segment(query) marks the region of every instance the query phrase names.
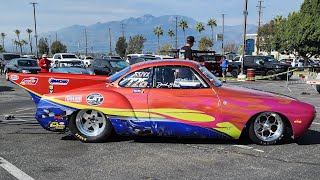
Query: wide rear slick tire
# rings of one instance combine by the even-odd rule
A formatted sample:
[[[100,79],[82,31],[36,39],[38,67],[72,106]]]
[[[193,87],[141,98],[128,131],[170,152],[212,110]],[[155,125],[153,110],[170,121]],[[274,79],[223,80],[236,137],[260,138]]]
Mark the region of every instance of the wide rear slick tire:
[[[110,137],[112,133],[113,128],[111,123],[108,117],[101,112],[95,110],[85,109],[77,112],[73,114],[72,115],[69,120],[69,128],[73,136],[79,140],[83,142],[92,143],[103,142],[107,141]]]
[[[250,124],[249,131],[249,138],[255,143],[261,145],[273,145],[279,143],[281,143],[286,133],[286,126],[285,122],[282,117],[278,114],[273,112],[263,112],[253,119],[252,120]]]

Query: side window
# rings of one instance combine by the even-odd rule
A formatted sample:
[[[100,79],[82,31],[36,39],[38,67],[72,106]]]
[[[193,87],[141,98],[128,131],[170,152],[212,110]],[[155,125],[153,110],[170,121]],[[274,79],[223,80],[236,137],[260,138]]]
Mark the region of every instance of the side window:
[[[253,60],[254,62],[254,58],[251,56],[246,56],[244,59],[244,61],[245,63],[250,64],[254,63]]]
[[[95,60],[94,62],[94,66],[97,67],[101,67],[101,60]]]
[[[129,74],[130,75],[125,76],[119,83],[119,86],[124,87],[142,88],[150,87],[151,83],[151,68],[145,68],[147,69],[142,69]]]
[[[105,68],[107,65],[109,68],[109,62],[107,61],[101,61],[101,65],[99,65],[103,68]]]
[[[156,67],[154,72],[153,81],[154,82],[153,86],[154,88],[181,89],[192,89],[205,88],[209,87],[201,77],[198,73],[191,68],[190,67],[176,66],[163,66],[159,67]]]
[[[262,61],[264,60],[260,57],[255,57],[254,59],[254,63],[260,65],[260,61]]]

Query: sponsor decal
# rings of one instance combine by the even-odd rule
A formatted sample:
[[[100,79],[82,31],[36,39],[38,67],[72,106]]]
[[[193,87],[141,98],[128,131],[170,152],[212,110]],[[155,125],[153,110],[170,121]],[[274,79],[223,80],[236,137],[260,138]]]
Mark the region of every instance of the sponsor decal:
[[[50,94],[54,93],[54,86],[53,85],[49,85],[49,92]]]
[[[65,101],[68,102],[78,102],[76,103],[82,102],[82,96],[80,95],[69,95],[65,97]]]
[[[145,89],[135,89],[134,88],[133,93],[144,93]]]
[[[294,121],[294,123],[299,124],[301,124],[303,122],[299,119],[298,119]]]
[[[86,141],[87,139],[83,137],[77,133],[76,132],[75,136],[82,141]]]
[[[67,85],[69,83],[69,79],[62,79],[50,78],[49,80],[49,84],[54,85]]]
[[[93,106],[97,106],[103,103],[104,99],[104,98],[101,94],[97,93],[93,93],[93,94],[88,95],[86,99],[86,101],[88,104]]]
[[[9,79],[14,81],[19,79],[19,76],[17,75],[10,75]]]
[[[19,83],[22,85],[36,85],[38,81],[38,78],[32,77],[28,77],[30,78],[25,78]]]

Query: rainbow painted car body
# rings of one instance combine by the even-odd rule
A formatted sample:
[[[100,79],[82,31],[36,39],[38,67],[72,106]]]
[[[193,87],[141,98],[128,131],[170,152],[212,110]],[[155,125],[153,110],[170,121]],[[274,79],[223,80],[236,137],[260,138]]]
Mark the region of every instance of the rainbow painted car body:
[[[253,140],[259,144],[273,144],[279,141],[285,133],[285,128],[291,128],[294,138],[301,136],[310,126],[315,116],[315,109],[312,105],[287,97],[265,92],[234,86],[222,84],[204,67],[197,62],[182,60],[162,60],[140,63],[129,67],[110,77],[105,81],[101,80],[97,81],[95,75],[86,80],[91,83],[84,83],[80,86],[76,84],[68,89],[50,93],[45,93],[41,84],[24,83],[24,80],[33,77],[21,77],[17,78],[18,74],[10,74],[10,80],[14,83],[25,89],[31,94],[37,105],[36,118],[44,129],[51,130],[64,129],[69,126],[73,135],[81,141],[94,142],[106,140],[113,129],[118,135],[143,135],[166,136],[210,138],[228,138],[237,139],[252,127],[253,136],[278,137],[271,141],[261,138]],[[69,87],[67,81],[54,81],[58,87],[64,86]],[[64,79],[60,77],[47,75],[47,79]],[[83,81],[82,75],[75,78]],[[36,77],[32,79],[40,79],[41,74]],[[49,86],[45,83],[44,87]],[[283,134],[278,136],[279,132]]]

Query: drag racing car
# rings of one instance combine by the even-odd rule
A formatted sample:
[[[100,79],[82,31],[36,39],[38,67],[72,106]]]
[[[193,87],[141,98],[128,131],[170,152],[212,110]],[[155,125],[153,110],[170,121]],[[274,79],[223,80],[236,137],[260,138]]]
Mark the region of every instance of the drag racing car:
[[[217,138],[238,139],[242,137],[250,138],[254,143],[268,145],[279,143],[288,135],[297,138],[307,130],[315,117],[315,107],[292,98],[265,92],[223,84],[207,69],[197,62],[184,60],[156,60],[139,63],[126,68],[104,80],[95,80],[95,76],[85,79],[80,75],[72,80],[67,78],[62,81],[62,76],[48,76],[20,74],[10,74],[10,80],[30,93],[35,101],[37,107],[36,118],[43,128],[55,131],[69,129],[76,138],[84,142],[102,142],[107,141],[112,133],[125,136],[163,136],[205,138]],[[58,87],[66,87],[62,89],[48,93],[46,80]],[[73,81],[82,82],[69,84]]]

